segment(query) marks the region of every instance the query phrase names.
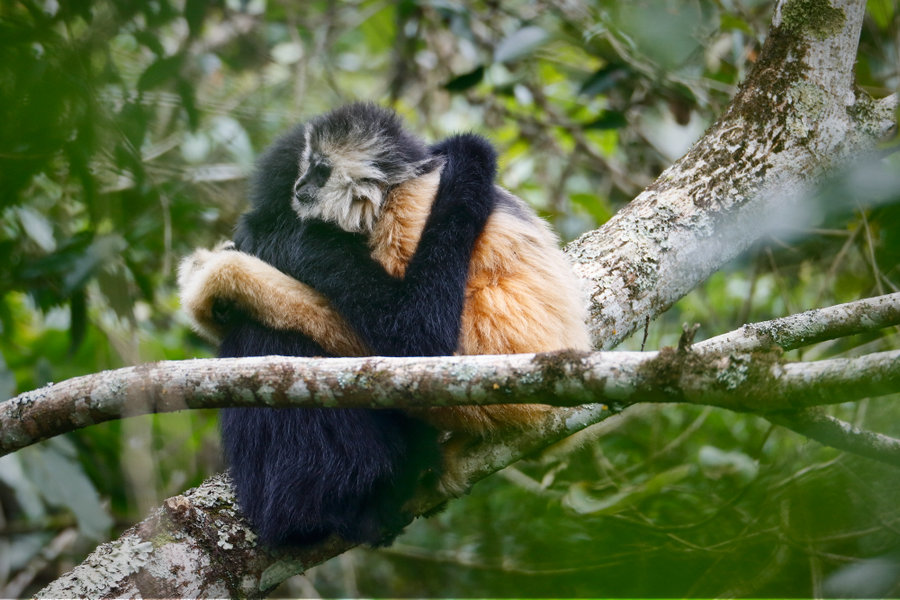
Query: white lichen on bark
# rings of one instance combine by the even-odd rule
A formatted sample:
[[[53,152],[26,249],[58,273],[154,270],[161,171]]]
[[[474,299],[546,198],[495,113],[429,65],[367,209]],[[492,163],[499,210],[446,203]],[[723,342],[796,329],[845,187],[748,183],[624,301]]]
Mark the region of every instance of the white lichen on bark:
[[[152,560],[154,552],[153,544],[134,535],[127,534],[114,541],[102,544],[77,567],[65,575],[51,583],[38,594],[37,598],[95,598],[115,596],[122,597],[139,597],[139,591],[135,586],[125,583],[128,577],[138,572]]]

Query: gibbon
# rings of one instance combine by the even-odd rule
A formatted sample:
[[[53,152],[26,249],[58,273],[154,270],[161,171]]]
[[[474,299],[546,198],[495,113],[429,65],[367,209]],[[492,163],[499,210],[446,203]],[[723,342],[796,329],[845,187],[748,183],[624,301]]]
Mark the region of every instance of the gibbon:
[[[491,182],[496,205],[475,245],[468,270],[458,343],[447,353],[480,354],[534,352],[568,349],[590,350],[581,290],[551,230],[524,202]],[[371,336],[356,330],[356,322],[332,301],[335,290],[325,290],[306,279],[296,278],[245,252],[199,250],[191,257],[192,267],[182,282],[182,302],[199,331],[214,340],[220,340],[233,325],[235,312],[250,319],[271,331],[300,333],[316,343],[324,354],[339,356],[387,354]],[[346,167],[344,144],[314,144],[314,134],[308,140],[318,151],[312,160],[296,149],[303,174],[316,170],[308,165],[325,163],[332,169],[314,202],[293,200],[298,214],[325,219],[346,230],[363,232],[371,258],[397,279],[408,277],[419,246],[424,242],[433,205],[443,202],[442,187],[451,176],[445,164],[381,188],[352,213],[333,208],[341,203],[325,190],[337,171],[348,175],[360,189],[371,184],[360,165],[371,161],[365,154],[385,144],[382,139],[363,144],[357,136],[354,168]],[[533,426],[548,415],[549,407],[538,405],[501,405],[433,408],[408,412],[443,430],[485,436],[499,428]],[[353,288],[351,277],[344,285],[343,293],[355,294],[365,305],[370,291],[364,286]],[[452,464],[443,483],[450,492],[460,493],[466,483],[452,480]],[[301,176],[294,183],[293,192],[302,191],[307,183]],[[361,312],[355,320],[367,320]]]
[[[395,114],[371,104],[357,104],[338,109],[293,130],[276,142],[259,161],[251,189],[252,209],[241,217],[234,240],[237,250],[218,253],[199,252],[181,262],[179,277],[184,305],[199,323],[213,324],[202,316],[205,307],[218,313],[221,357],[279,354],[307,356],[333,354],[328,332],[359,339],[358,349],[385,355],[450,355],[457,347],[471,250],[497,200],[493,184],[497,161],[492,147],[476,135],[457,135],[429,148],[404,130]],[[313,542],[336,533],[348,541],[385,544],[408,519],[401,508],[425,473],[440,473],[441,457],[434,428],[397,410],[232,408],[221,411],[222,442],[240,506],[264,542],[272,544],[300,544]],[[202,297],[214,298],[215,290],[241,274],[237,264],[213,270],[225,256],[281,271],[321,292],[328,300],[315,305],[340,323],[311,330],[324,345],[302,331],[279,328],[244,307],[205,306]],[[437,184],[419,241],[402,278],[396,278],[370,256],[367,233],[375,223],[389,190],[425,173],[435,173]]]

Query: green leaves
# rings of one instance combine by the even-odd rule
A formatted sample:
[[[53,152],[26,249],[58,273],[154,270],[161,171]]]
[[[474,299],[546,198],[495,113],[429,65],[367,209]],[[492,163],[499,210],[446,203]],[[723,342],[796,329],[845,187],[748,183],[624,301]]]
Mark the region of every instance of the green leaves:
[[[889,27],[894,17],[896,9],[896,3],[889,0],[868,0],[866,5],[868,14],[875,22],[879,28],[883,30]]]
[[[624,65],[608,65],[599,69],[595,72],[582,83],[578,93],[587,96],[595,96],[608,91],[629,75],[629,70]]]
[[[471,71],[453,78],[444,85],[445,89],[451,92],[463,92],[475,86],[481,82],[485,73],[484,65],[480,65]]]
[[[158,59],[149,66],[141,75],[137,83],[137,90],[144,91],[159,87],[176,79],[180,73],[185,61],[185,56],[182,52],[174,55]]]
[[[47,218],[29,206],[25,206],[16,208],[16,212],[23,230],[30,239],[37,244],[40,249],[48,253],[56,250],[56,242],[52,225]]]
[[[47,515],[46,510],[50,508],[64,508],[73,515],[81,533],[94,540],[103,540],[112,524],[112,519],[103,505],[95,488],[78,463],[75,448],[66,438],[54,438],[39,446],[29,447],[15,454],[0,458],[0,479],[12,489],[23,506],[28,507],[30,519],[39,520]]]

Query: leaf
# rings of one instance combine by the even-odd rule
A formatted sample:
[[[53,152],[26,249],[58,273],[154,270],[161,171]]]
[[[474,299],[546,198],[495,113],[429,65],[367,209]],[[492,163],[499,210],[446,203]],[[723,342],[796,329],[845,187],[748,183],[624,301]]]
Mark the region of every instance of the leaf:
[[[576,193],[569,194],[570,201],[576,205],[581,207],[593,217],[596,223],[601,224],[609,220],[613,214],[608,202],[609,201],[597,195],[589,193]]]
[[[29,519],[33,521],[41,519],[47,515],[38,490],[24,468],[21,457],[25,451],[0,457],[0,479],[14,494],[16,503]]]
[[[16,572],[24,569],[34,562],[34,560],[47,546],[53,538],[53,534],[49,532],[29,533],[12,536],[14,540],[5,550],[9,550],[4,555],[5,561],[11,572]]]
[[[140,29],[132,33],[135,39],[135,40],[142,44],[152,51],[156,56],[163,56],[165,52],[159,37],[152,32]]]
[[[734,30],[738,30],[750,35],[754,34],[753,28],[743,19],[736,15],[728,13],[723,11],[720,15],[720,29],[723,31]]]
[[[484,66],[480,64],[477,68],[470,72],[456,77],[452,79],[444,85],[445,89],[451,92],[459,92],[464,91],[480,83],[483,78],[485,71]]]
[[[0,355],[0,403],[10,398],[14,395],[17,388],[16,381],[14,374],[8,367],[1,352]]]
[[[627,488],[621,491],[599,498],[593,495],[589,490],[589,484],[585,482],[580,482],[571,486],[562,501],[563,505],[579,514],[606,515],[618,513],[638,503],[648,497],[659,494],[663,489],[680,481],[693,472],[693,465],[684,464],[658,474],[640,485]]]
[[[63,275],[63,283],[66,291],[70,293],[83,287],[86,283],[103,264],[116,258],[127,246],[125,240],[117,234],[99,236],[95,238],[81,256],[74,260],[69,271]]]
[[[134,324],[135,320],[133,307],[135,299],[132,293],[132,287],[124,269],[119,265],[111,269],[101,269],[96,276],[100,290],[115,313],[119,318]]]
[[[595,72],[583,82],[579,90],[579,95],[590,96],[596,96],[614,87],[620,81],[628,77],[630,71],[622,65],[612,64],[604,67]]]
[[[624,113],[619,111],[604,111],[595,119],[583,125],[584,129],[588,130],[592,129],[596,130],[617,129],[626,126],[628,123]]]
[[[176,90],[180,97],[182,106],[188,118],[188,123],[190,131],[194,131],[199,127],[200,115],[197,105],[195,94],[195,87],[191,82],[184,78],[179,77],[176,83]]]
[[[137,87],[139,91],[145,91],[154,88],[159,87],[167,82],[176,78],[181,68],[184,61],[184,55],[179,53],[170,57],[160,59],[151,64],[142,74],[138,80]]]
[[[145,137],[148,121],[148,116],[147,112],[142,104],[137,102],[126,102],[123,106],[116,119],[122,131],[125,135],[132,148],[142,148]]]
[[[887,30],[893,19],[895,10],[894,3],[889,0],[868,0],[866,8],[867,12],[875,22],[878,27],[882,30]]]
[[[184,10],[184,15],[188,25],[191,37],[197,37],[201,31],[202,26],[206,10],[207,0],[186,0]]]
[[[520,29],[504,39],[496,46],[494,53],[494,61],[500,63],[511,62],[533,52],[537,48],[547,41],[550,36],[543,28],[536,26],[527,26]]]
[[[26,448],[19,453],[28,476],[48,505],[69,509],[75,516],[80,532],[93,539],[103,539],[112,525],[112,519],[103,507],[98,493],[78,462],[74,446],[64,438],[53,438],[42,445]]]
[[[83,340],[87,329],[87,300],[84,288],[74,291],[69,301],[70,311],[70,325],[69,329],[70,341],[70,354],[74,353],[78,348]]]
[[[56,248],[56,243],[53,231],[53,226],[46,217],[30,207],[26,206],[22,206],[16,210],[20,222],[25,232],[31,240],[35,242],[45,252],[53,252]]]

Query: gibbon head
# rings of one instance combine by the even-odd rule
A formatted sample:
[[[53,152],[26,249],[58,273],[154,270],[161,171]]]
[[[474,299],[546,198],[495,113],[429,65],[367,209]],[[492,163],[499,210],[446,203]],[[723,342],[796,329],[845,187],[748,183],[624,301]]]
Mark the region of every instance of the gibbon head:
[[[388,193],[392,187],[428,172],[440,164],[440,160],[430,156],[428,149],[422,141],[405,131],[400,120],[394,112],[370,103],[353,103],[315,118],[305,126],[303,150],[300,155],[298,176],[293,186],[292,207],[301,219],[316,218],[333,223],[347,231],[368,233],[372,231]]]

